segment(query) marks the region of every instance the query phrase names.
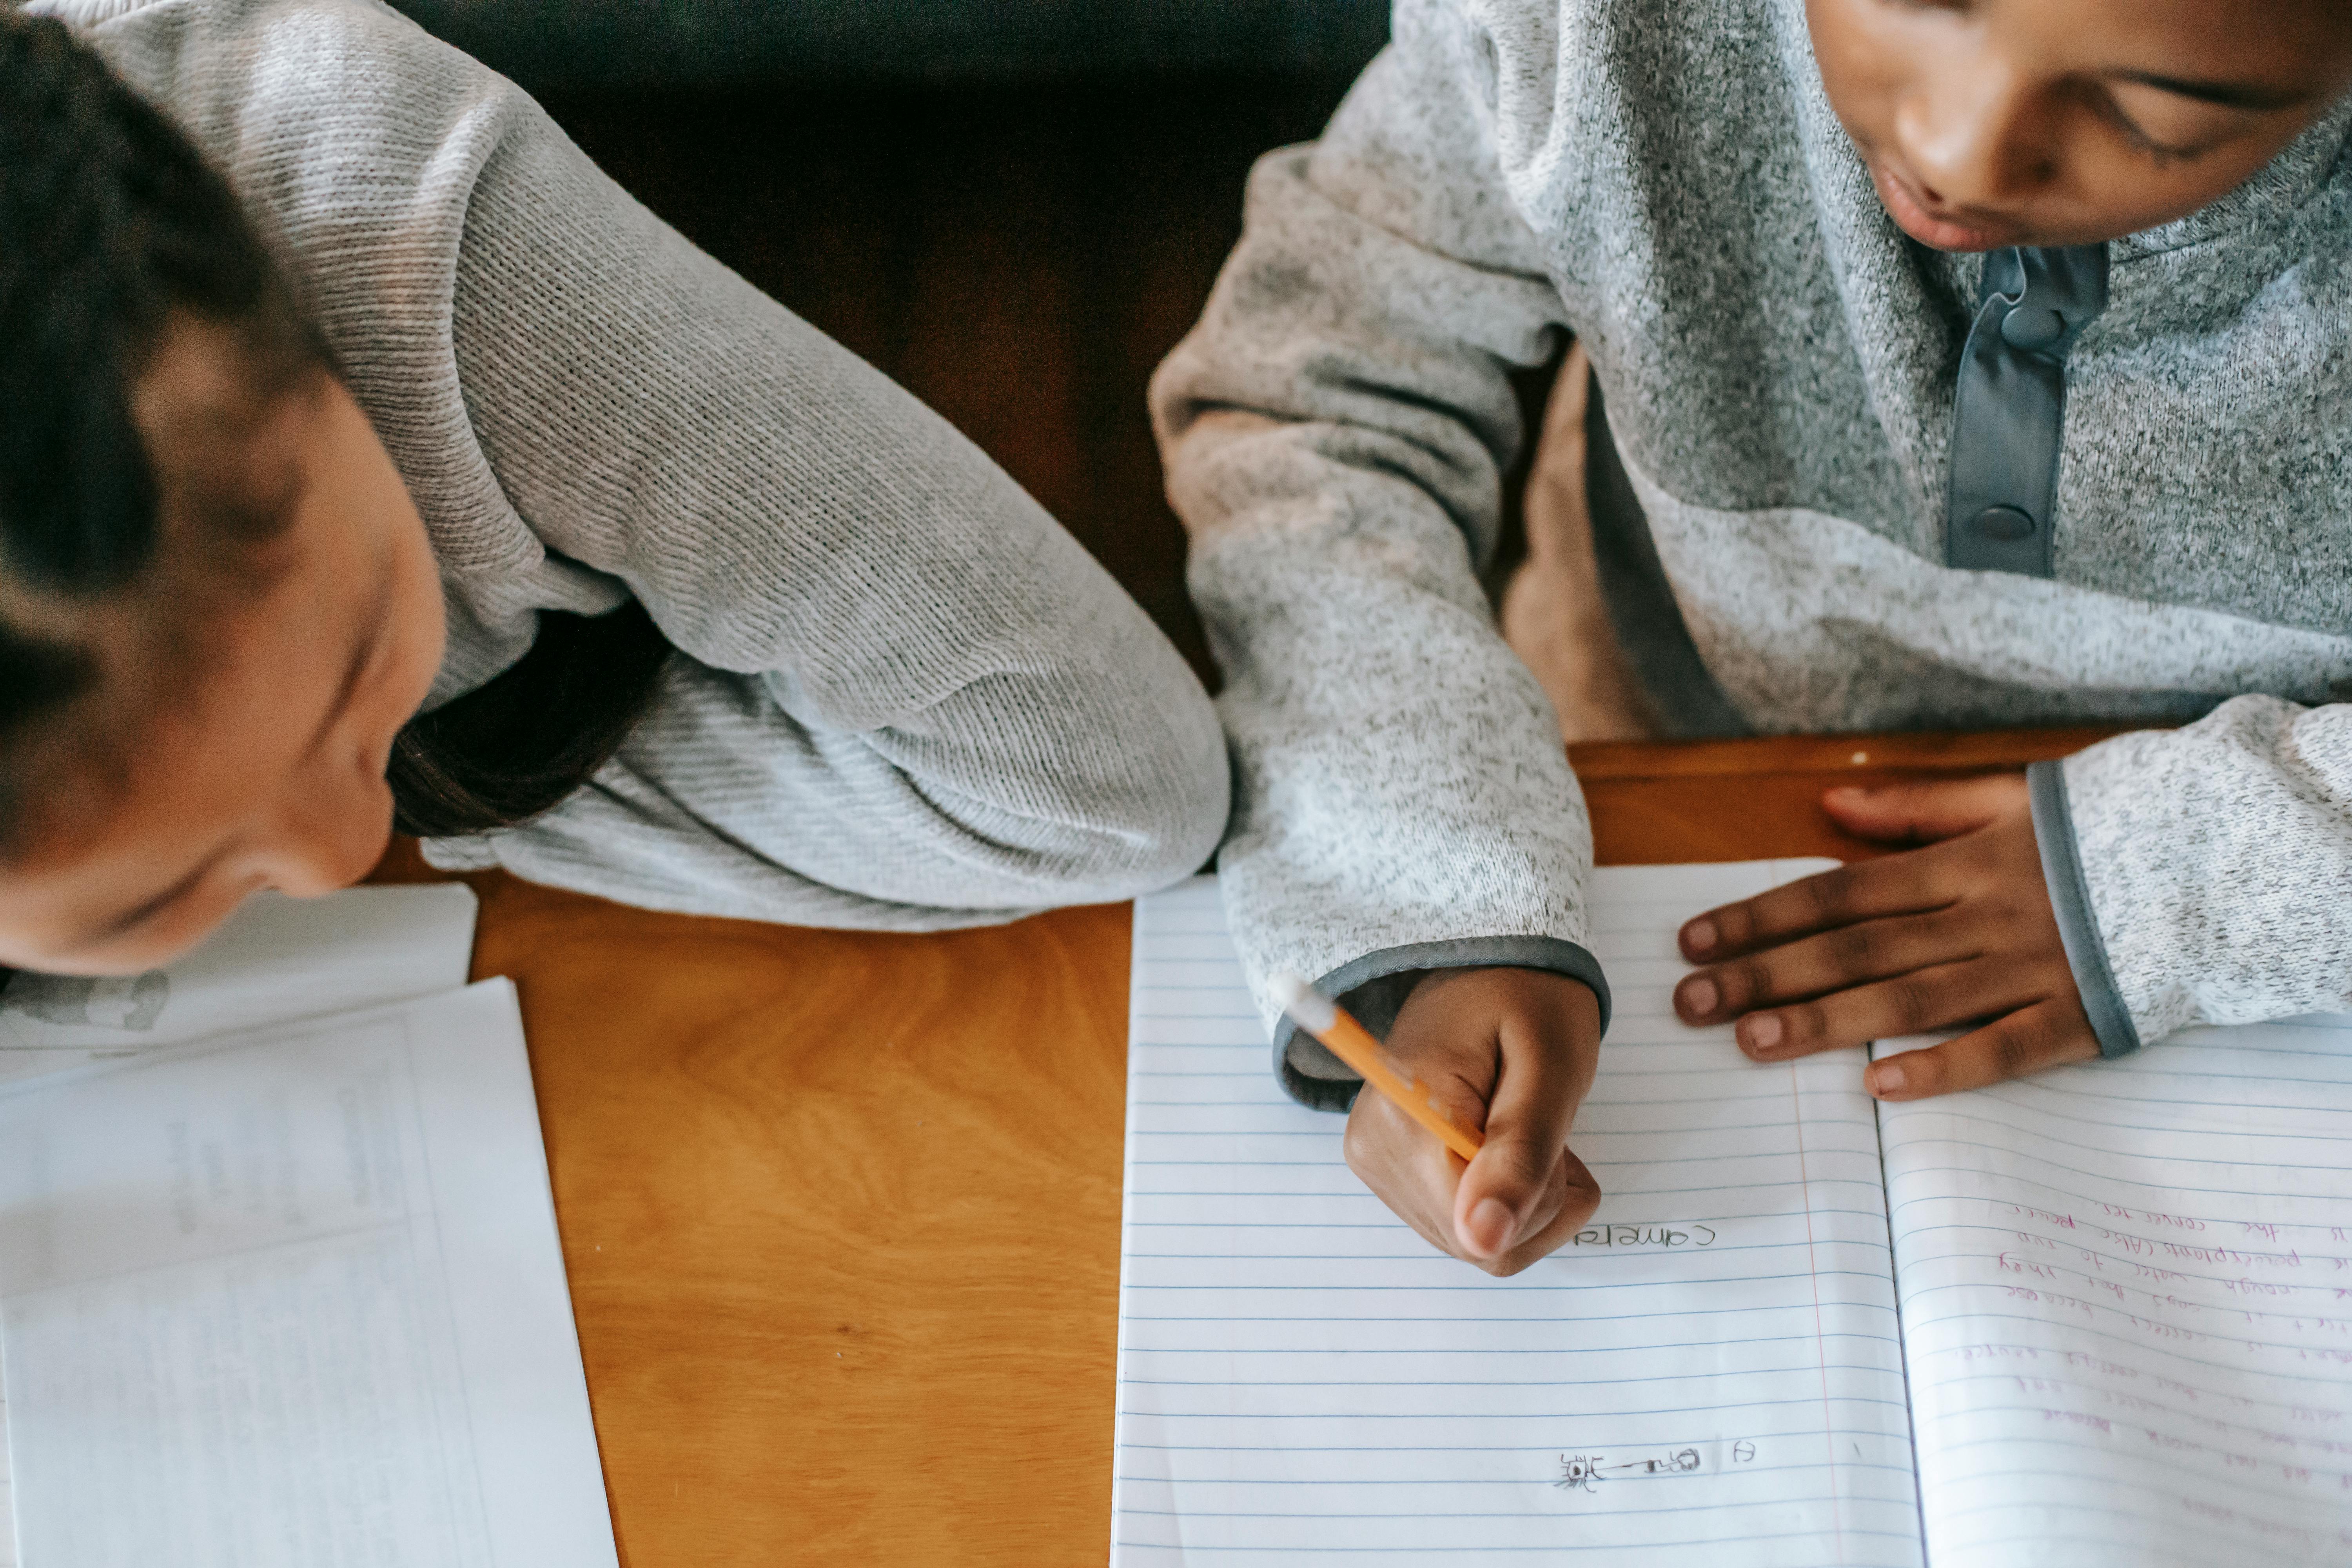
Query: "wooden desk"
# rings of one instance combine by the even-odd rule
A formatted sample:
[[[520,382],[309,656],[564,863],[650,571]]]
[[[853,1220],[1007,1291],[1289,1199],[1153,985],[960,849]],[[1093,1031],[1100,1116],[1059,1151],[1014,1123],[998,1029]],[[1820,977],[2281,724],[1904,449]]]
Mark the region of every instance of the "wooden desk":
[[[1129,916],[1125,907],[1076,908],[993,930],[902,938],[647,914],[493,876],[471,879],[484,900],[475,973],[520,982],[575,1309],[623,1557],[632,1568],[772,1568],[775,1564],[1098,1564],[1108,1553]],[[1603,862],[1624,863],[1871,852],[1833,830],[1814,803],[1830,784],[2003,769],[2081,748],[2107,731],[1593,746],[1576,751]],[[405,846],[378,873],[387,881],[431,878]]]

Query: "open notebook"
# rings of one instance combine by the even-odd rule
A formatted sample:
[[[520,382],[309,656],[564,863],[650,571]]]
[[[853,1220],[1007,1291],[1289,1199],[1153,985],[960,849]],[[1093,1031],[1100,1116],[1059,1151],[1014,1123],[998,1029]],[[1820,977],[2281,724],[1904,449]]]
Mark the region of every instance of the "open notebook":
[[[467,889],[360,889],[308,905],[257,899],[191,959],[122,986],[24,980],[0,994],[0,1363],[5,1363],[5,1486],[0,1486],[0,1565],[288,1568],[363,1563],[390,1568],[590,1568],[616,1562],[516,995],[506,980],[465,987],[476,909]]]
[[[1294,1563],[1978,1565],[2315,1563],[2352,1559],[2352,1019],[2322,1018],[2179,1036],[2123,1062],[2073,1068],[1970,1095],[1881,1109],[1864,1093],[1851,1052],[1766,1067],[1747,1062],[1724,1029],[1687,1030],[1670,1016],[1676,925],[1693,913],[1822,867],[1822,862],[1601,869],[1592,887],[1594,947],[1612,975],[1616,1016],[1573,1141],[1608,1195],[1573,1247],[1504,1281],[1435,1254],[1361,1187],[1340,1156],[1341,1118],[1299,1109],[1275,1084],[1212,879],[1196,880],[1137,906],[1112,1560],[1122,1568]]]

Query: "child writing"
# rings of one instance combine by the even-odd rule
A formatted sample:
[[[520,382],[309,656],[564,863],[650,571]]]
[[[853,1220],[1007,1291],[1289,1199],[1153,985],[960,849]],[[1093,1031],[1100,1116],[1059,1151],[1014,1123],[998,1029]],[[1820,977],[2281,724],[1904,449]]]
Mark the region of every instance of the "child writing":
[[[1865,1069],[1871,1093],[1916,1099],[2137,1047],[2179,1027],[2343,1006],[2352,975],[2352,471],[2346,367],[2352,363],[2352,9],[2324,0],[1399,0],[1393,38],[1315,146],[1270,154],[1252,175],[1245,235],[1200,323],[1155,381],[1155,414],[1224,689],[1239,798],[1221,864],[1231,917],[1253,982],[1295,968],[1388,1030],[1389,1047],[1487,1140],[1467,1169],[1306,1037],[1277,1025],[1276,1070],[1299,1099],[1350,1111],[1349,1159],[1370,1187],[1433,1244],[1497,1273],[1520,1269],[1572,1234],[1599,1194],[1566,1142],[1606,1020],[1606,977],[1584,943],[1588,824],[1542,692],[1495,633],[1478,582],[1518,426],[1508,373],[1545,363],[1565,329],[1588,350],[1653,544],[1656,581],[1601,585],[1658,606],[1691,657],[1640,668],[1651,702],[1686,727],[1793,731],[2135,720],[2187,728],[2132,732],[2017,779],[1832,795],[1828,808],[1853,832],[1924,846],[1692,919],[1676,1008],[1767,1060],[1961,1023],[1957,1039]]]
[[[397,816],[442,866],[489,867],[658,909],[915,931],[1003,920],[1053,904],[1127,897],[1195,869],[1223,829],[1229,784],[1213,710],[1171,646],[1064,531],[977,450],[915,401],[684,241],[604,178],[523,93],[373,0],[44,0],[0,14],[0,965],[79,975],[143,971],[190,947],[256,888],[316,895],[366,873]]]

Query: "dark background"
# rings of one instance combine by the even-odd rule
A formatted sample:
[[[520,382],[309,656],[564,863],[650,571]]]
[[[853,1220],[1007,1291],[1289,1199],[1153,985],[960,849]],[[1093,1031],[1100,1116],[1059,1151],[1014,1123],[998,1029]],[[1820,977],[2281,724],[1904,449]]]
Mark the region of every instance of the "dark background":
[[[1388,0],[393,0],[416,20],[536,90],[605,86],[690,86],[786,80],[995,80],[1162,71],[1226,71],[1348,77],[1370,58],[1387,36]]]
[[[1386,34],[1386,5],[1363,0],[398,0],[403,10],[532,89],[592,157],[687,236],[907,387],[973,437],[1113,572],[1206,676],[1207,654],[1182,585],[1183,534],[1165,502],[1143,397],[1150,373],[1193,321],[1239,229],[1243,179],[1256,154],[1314,136]]]

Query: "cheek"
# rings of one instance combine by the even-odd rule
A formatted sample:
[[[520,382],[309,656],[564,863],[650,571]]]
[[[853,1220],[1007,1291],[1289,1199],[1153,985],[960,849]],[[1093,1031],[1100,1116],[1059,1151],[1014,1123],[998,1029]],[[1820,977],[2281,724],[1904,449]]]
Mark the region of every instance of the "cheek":
[[[278,879],[283,889],[306,897],[341,889],[362,880],[382,858],[391,837],[394,812],[393,797],[380,769],[351,768],[331,784],[322,784],[322,800],[332,803],[308,827],[306,840],[299,849],[298,886],[289,877]]]
[[[1880,18],[1870,14],[1874,0],[1811,0],[1807,14],[1824,93],[1843,126],[1866,148],[1882,142],[1893,104],[1910,75],[1908,57],[1901,38]]]
[[[397,734],[421,710],[440,670],[446,648],[446,616],[436,562],[423,540],[421,526],[415,539],[404,545],[394,590],[394,621],[396,627],[382,678],[354,714],[353,732],[362,751],[362,770],[379,780],[385,772]]]
[[[429,553],[423,553],[421,566],[408,586],[401,614],[403,628],[394,676],[389,682],[399,723],[405,723],[421,708],[441,668],[446,650],[446,614],[437,575]]]
[[[2067,187],[2080,205],[2069,215],[2076,231],[2069,240],[2137,233],[2193,214],[2234,190],[2269,162],[2277,148],[2270,145],[2222,149],[2196,161],[2157,166],[2145,154],[2122,144],[2103,124],[2077,122],[2065,148]]]
[[[134,934],[89,950],[60,955],[33,950],[17,957],[21,966],[64,975],[130,977],[170,964],[198,948],[258,885],[257,880],[223,879],[196,890],[141,927]],[[0,939],[0,950],[10,945]]]

